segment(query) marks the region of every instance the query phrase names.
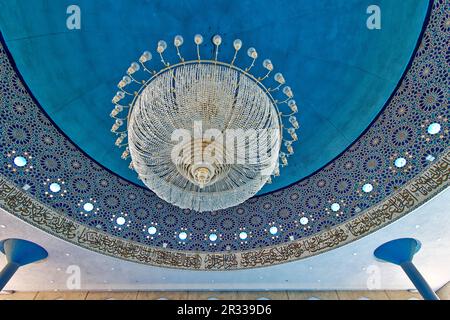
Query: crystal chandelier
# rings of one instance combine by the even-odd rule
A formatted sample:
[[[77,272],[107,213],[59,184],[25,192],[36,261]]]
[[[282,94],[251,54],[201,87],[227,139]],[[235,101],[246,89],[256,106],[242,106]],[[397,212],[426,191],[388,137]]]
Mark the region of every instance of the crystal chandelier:
[[[126,148],[121,157],[126,160],[131,157],[130,169],[135,170],[144,184],[161,198],[181,208],[203,212],[223,209],[238,205],[253,196],[267,183],[272,183],[272,176],[280,176],[279,167],[288,166],[288,157],[294,153],[293,143],[298,140],[296,130],[300,127],[295,115],[298,111],[291,89],[280,72],[271,77],[274,67],[271,61],[267,59],[261,64],[265,70],[260,77],[253,74],[258,56],[256,48],[249,48],[247,54],[250,59],[247,67],[239,67],[236,62],[243,45],[241,39],[233,40],[234,54],[230,62],[218,60],[222,38],[218,34],[212,38],[212,57],[202,58],[203,37],[199,34],[194,37],[194,59],[185,59],[181,53],[184,42],[183,37],[178,35],[174,39],[174,52],[180,60],[171,65],[163,55],[168,52],[167,43],[162,40],[158,42],[156,52],[163,67],[157,68],[152,67],[152,53],[146,50],[137,62],[133,62],[118,85],[119,90],[112,100],[115,106],[110,115],[115,121],[111,131],[117,135],[116,146]]]

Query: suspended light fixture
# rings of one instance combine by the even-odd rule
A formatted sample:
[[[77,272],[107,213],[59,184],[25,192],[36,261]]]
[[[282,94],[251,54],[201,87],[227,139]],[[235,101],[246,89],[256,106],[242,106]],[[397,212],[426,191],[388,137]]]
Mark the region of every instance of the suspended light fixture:
[[[262,62],[265,74],[258,77],[252,73],[259,55],[256,49],[252,47],[247,50],[248,67],[239,67],[236,62],[244,43],[238,39],[233,41],[234,55],[230,62],[219,61],[219,53],[223,40],[219,34],[212,37],[212,57],[206,59],[202,56],[203,36],[198,34],[194,38],[195,50],[192,55],[197,57],[187,62],[180,51],[185,41],[179,34],[174,38],[173,45],[179,61],[172,65],[166,59],[164,54],[168,49],[167,43],[162,40],[157,43],[156,52],[162,65],[161,69],[150,67],[153,57],[151,51],[145,51],[136,62],[132,63],[118,85],[119,90],[112,101],[115,106],[110,115],[115,121],[111,130],[117,136],[115,144],[124,149],[122,159],[131,158],[130,168],[136,171],[144,184],[161,198],[181,208],[199,211],[213,211],[238,205],[253,196],[267,183],[271,183],[271,176],[280,176],[279,166],[287,166],[289,157],[294,153],[293,144],[298,138],[296,131],[300,127],[295,115],[299,111],[292,90],[281,73],[276,73],[271,81],[274,66],[268,58]]]

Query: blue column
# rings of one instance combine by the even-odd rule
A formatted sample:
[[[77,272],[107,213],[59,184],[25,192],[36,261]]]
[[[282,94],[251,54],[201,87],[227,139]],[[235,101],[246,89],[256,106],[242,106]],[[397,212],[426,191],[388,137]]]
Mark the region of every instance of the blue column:
[[[14,263],[7,263],[7,264],[0,273],[0,290],[2,290],[12,277],[19,268],[20,266]]]
[[[421,244],[418,240],[410,238],[406,238],[402,239],[399,239],[388,242],[377,248],[374,253],[375,257],[381,261],[393,263],[401,267],[410,279],[419,292],[425,300],[439,300],[438,296],[435,293],[417,269],[412,262],[413,256],[421,249]]]
[[[48,255],[47,251],[38,245],[29,241],[25,240],[17,239],[7,239],[0,242],[0,250],[6,257],[8,262],[7,264],[0,273],[0,290],[2,290],[19,268],[25,265],[45,259]]]
[[[401,266],[404,271],[408,276],[425,300],[439,300],[439,298],[432,289],[420,273],[412,262],[404,262]]]

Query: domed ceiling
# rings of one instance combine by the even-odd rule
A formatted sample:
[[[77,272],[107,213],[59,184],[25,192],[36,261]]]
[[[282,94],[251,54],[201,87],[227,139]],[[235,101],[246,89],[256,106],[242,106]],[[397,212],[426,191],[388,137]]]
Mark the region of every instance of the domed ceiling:
[[[402,216],[448,186],[448,136],[449,2],[443,0],[377,1],[382,13],[382,29],[373,31],[367,27],[369,0],[327,1],[78,1],[81,12],[81,30],[69,30],[66,25],[68,3],[61,1],[10,2],[2,7],[0,18],[3,47],[1,51],[0,150],[2,158],[0,193],[0,203],[6,210],[51,233],[82,246],[107,254],[139,262],[170,267],[221,270],[264,266],[306,257],[344,244],[367,234]],[[300,139],[294,155],[280,177],[262,190],[258,196],[237,207],[215,212],[200,213],[179,209],[161,200],[143,186],[121,157],[110,131],[111,98],[125,70],[145,50],[154,50],[159,39],[170,41],[177,34],[182,34],[188,43],[197,32],[207,36],[221,34],[224,40],[223,56],[232,58],[232,41],[239,37],[246,45],[256,47],[263,58],[268,57],[281,70],[295,92],[299,107]]]
[[[20,71],[31,91],[56,125],[78,146],[95,160],[127,180],[141,184],[136,175],[120,157],[121,153],[114,145],[114,137],[110,134],[111,120],[108,116],[117,84],[130,62],[136,60],[144,50],[154,50],[159,39],[171,42],[175,34],[182,34],[187,42],[193,42],[193,37],[197,32],[208,38],[217,33],[225,39],[220,54],[226,60],[232,60],[232,40],[242,38],[244,45],[256,47],[262,58],[270,58],[278,70],[282,70],[296,94],[300,106],[301,138],[294,158],[281,176],[265,188],[262,193],[273,191],[296,182],[321,168],[347,148],[367,127],[384,106],[402,76],[416,46],[427,11],[428,0],[402,1],[383,0],[379,5],[383,8],[383,31],[369,30],[366,26],[368,1],[206,1],[88,1],[78,2],[82,15],[81,30],[68,30],[66,26],[66,2],[55,2],[50,5],[43,1],[19,2],[8,6],[1,12],[2,30],[7,45]]]

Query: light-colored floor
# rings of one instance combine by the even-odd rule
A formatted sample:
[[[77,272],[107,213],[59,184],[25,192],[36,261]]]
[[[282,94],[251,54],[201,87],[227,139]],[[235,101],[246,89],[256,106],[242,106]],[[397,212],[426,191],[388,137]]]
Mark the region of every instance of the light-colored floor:
[[[406,291],[305,291],[255,292],[147,292],[143,291],[125,292],[100,292],[78,291],[73,291],[69,292],[21,292],[0,294],[0,300],[137,300],[224,300],[310,300],[421,300],[420,294]],[[450,300],[450,286],[448,285],[442,289],[438,293],[441,299],[446,300]]]
[[[0,292],[0,300],[422,300],[421,296],[416,292],[404,291],[275,291],[264,291],[260,292],[242,291],[235,291],[219,292],[213,291],[207,292],[181,291],[177,292],[161,291],[100,291],[56,291],[52,292]],[[443,300],[450,300],[450,282],[437,291],[437,295]]]

